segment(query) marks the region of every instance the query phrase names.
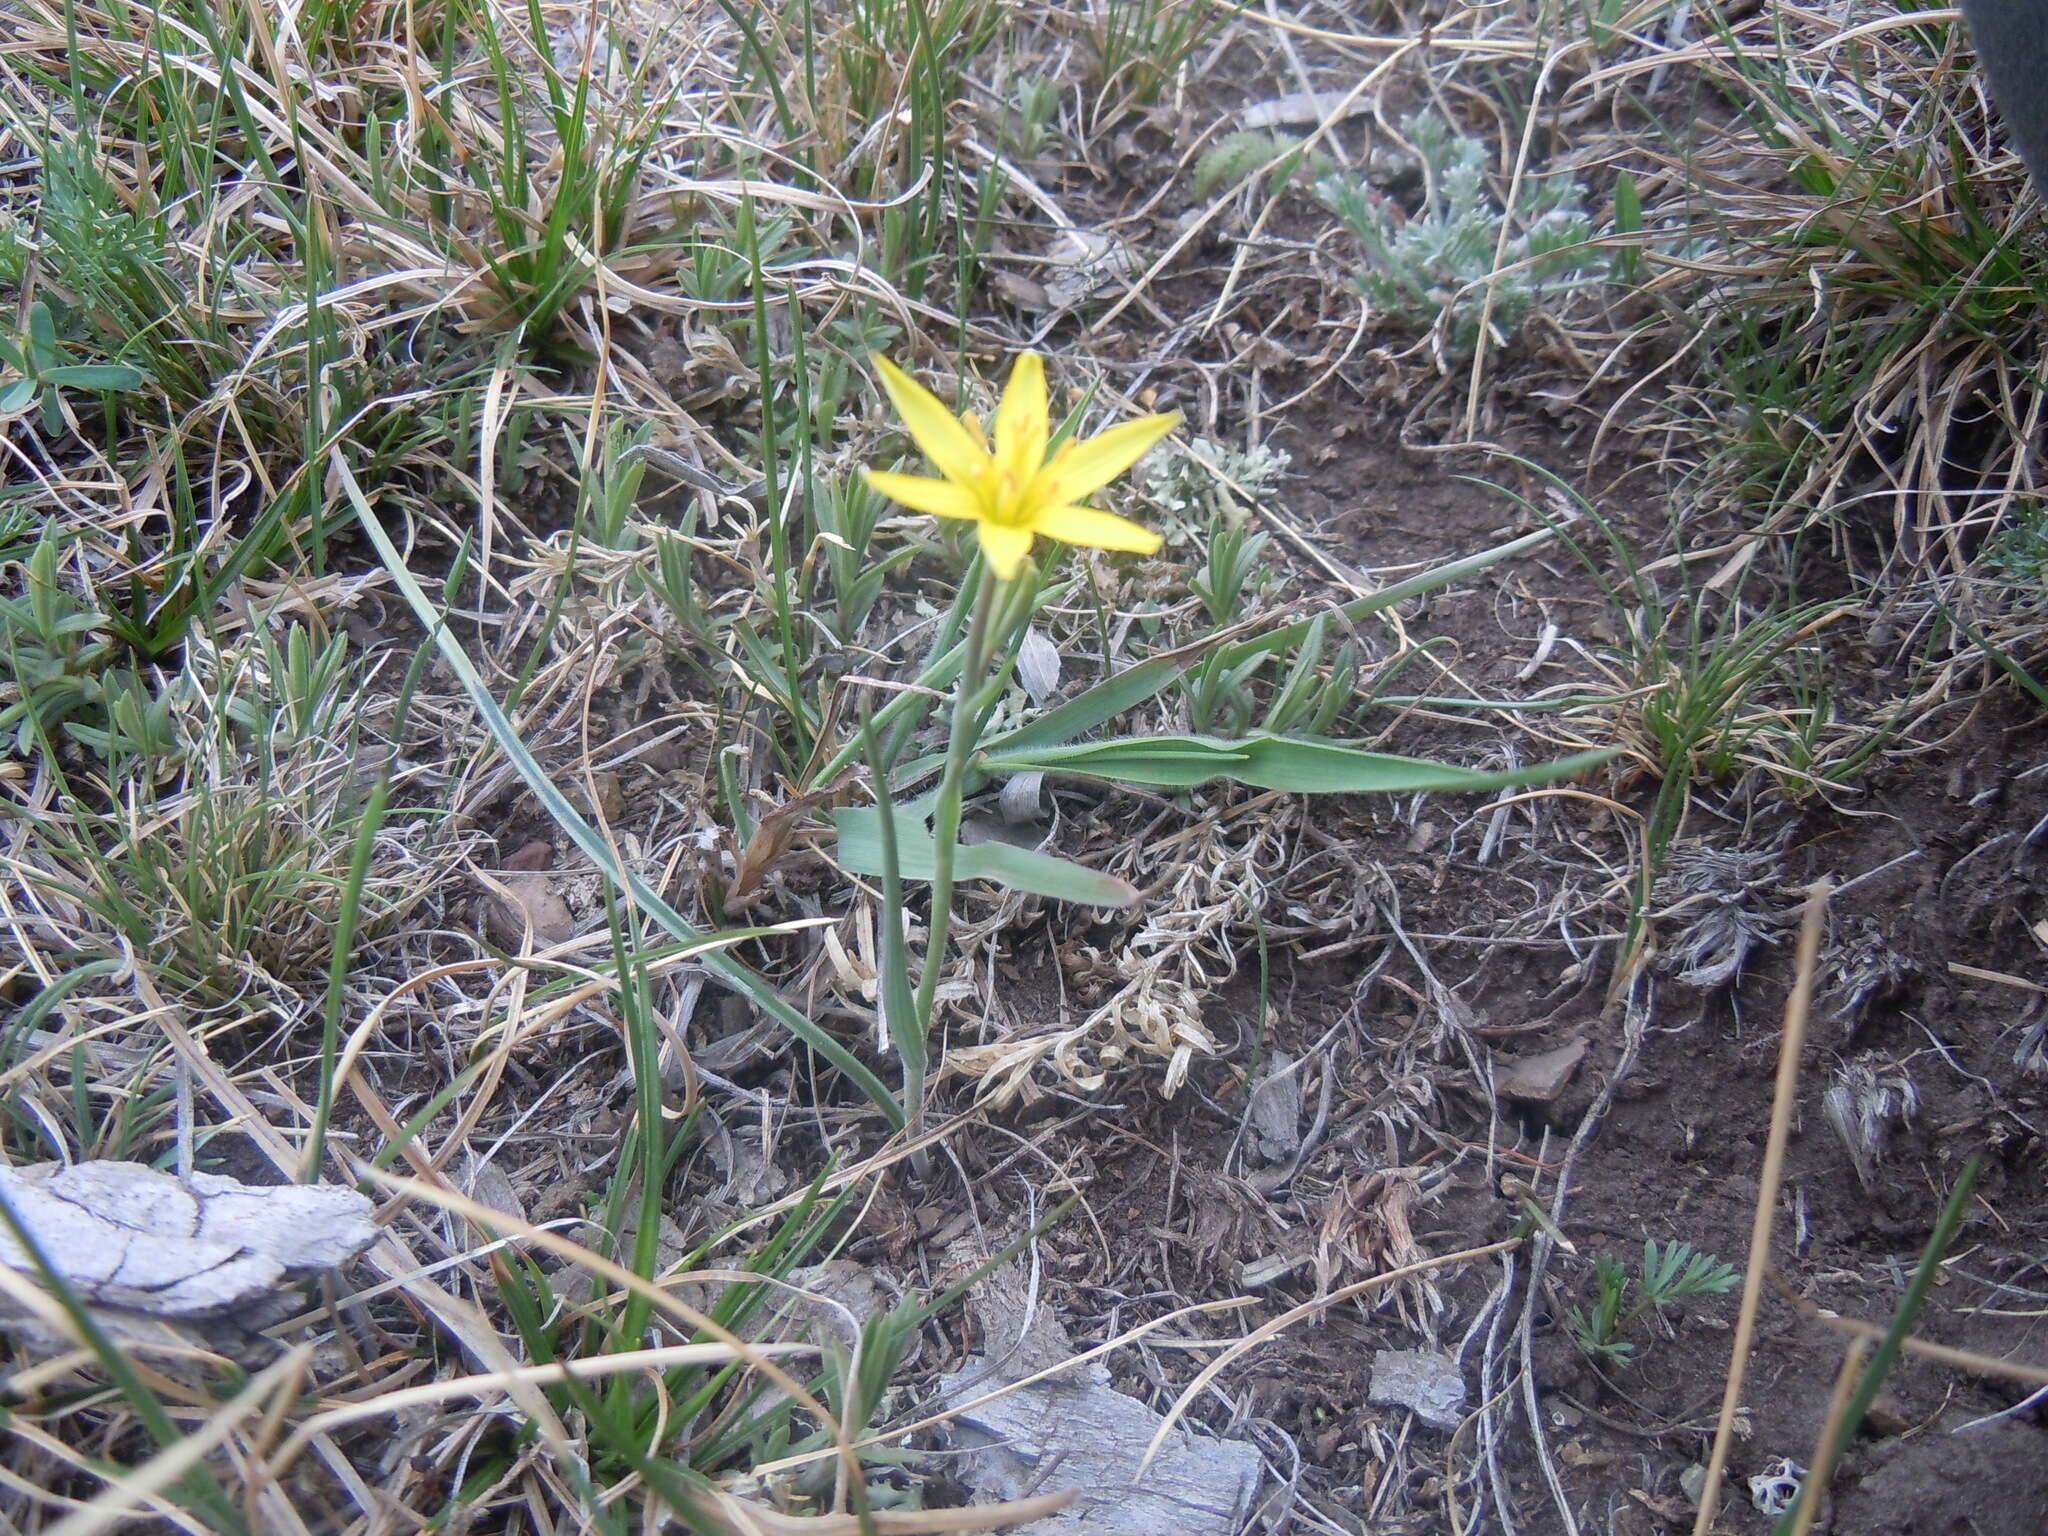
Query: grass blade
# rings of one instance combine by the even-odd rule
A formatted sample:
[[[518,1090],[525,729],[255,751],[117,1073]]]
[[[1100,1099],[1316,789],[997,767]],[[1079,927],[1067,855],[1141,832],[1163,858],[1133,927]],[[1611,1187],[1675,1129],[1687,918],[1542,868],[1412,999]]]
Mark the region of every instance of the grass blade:
[[[1959,1229],[1980,1170],[1980,1159],[1973,1156],[1964,1168],[1935,1225],[1897,1311],[1859,1383],[1831,1444],[1827,1447],[1824,1467],[1816,1466],[1816,1473],[1838,1464],[1853,1441],[1888,1372],[1895,1363],[1940,1270],[1941,1262]],[[1812,1520],[1801,1516],[1815,1493],[1816,1477],[1808,1476],[1790,1507],[1773,1528],[1773,1536],[1791,1536],[1808,1528]]]
[[[606,840],[578,813],[537,762],[391,541],[342,457],[337,454],[331,466],[388,573],[464,688],[497,745],[548,814],[604,875],[630,892],[637,903],[676,938],[697,944],[709,937],[685,919],[634,872],[619,864]],[[705,964],[724,982],[785,1027],[842,1072],[899,1128],[904,1115],[887,1086],[840,1042],[788,1003],[776,990],[738,959],[715,949],[705,955]]]

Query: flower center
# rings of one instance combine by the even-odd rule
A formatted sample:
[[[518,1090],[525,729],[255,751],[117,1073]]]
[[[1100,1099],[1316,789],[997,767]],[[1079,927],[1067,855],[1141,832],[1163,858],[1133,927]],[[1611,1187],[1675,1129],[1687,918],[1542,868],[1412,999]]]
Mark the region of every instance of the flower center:
[[[1030,522],[1033,506],[1029,496],[1030,484],[1012,467],[1002,467],[989,477],[984,494],[985,514],[989,521],[1004,526],[1024,526]]]

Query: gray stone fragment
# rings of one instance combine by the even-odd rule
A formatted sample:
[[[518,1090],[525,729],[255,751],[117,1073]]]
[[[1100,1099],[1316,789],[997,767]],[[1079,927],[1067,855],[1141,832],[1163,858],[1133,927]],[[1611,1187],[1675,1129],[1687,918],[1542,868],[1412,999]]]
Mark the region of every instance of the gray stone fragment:
[[[1026,1386],[970,1410],[953,1422],[956,1473],[982,1504],[1069,1489],[1078,1494],[1068,1509],[1018,1529],[1019,1536],[1235,1536],[1258,1488],[1262,1461],[1253,1446],[1176,1430],[1135,1486],[1140,1461],[1163,1419],[1153,1409],[1107,1386],[1107,1373],[1096,1363],[1079,1382],[1056,1378]],[[939,1382],[943,1400],[971,1400],[993,1389],[985,1373],[972,1367]]]
[[[1587,1052],[1587,1042],[1581,1037],[1554,1049],[1527,1056],[1495,1059],[1495,1086],[1502,1097],[1523,1102],[1546,1103],[1555,1100],[1570,1080]]]
[[[1381,1350],[1374,1356],[1367,1397],[1373,1405],[1408,1409],[1428,1426],[1448,1430],[1456,1429],[1463,1420],[1466,1401],[1466,1386],[1456,1363],[1445,1355],[1424,1351]]]
[[[1065,1510],[1018,1528],[1014,1536],[1236,1536],[1260,1484],[1262,1460],[1253,1447],[1178,1428],[1134,1486],[1138,1468],[1163,1418],[1144,1404],[1109,1387],[1109,1372],[1100,1360],[1074,1366],[973,1407],[954,1419],[951,1469],[980,1505],[1073,1488],[1077,1497]],[[982,1278],[967,1300],[991,1353],[938,1383],[943,1403],[967,1403],[1073,1359],[1075,1347],[1018,1265],[1011,1262]],[[955,1257],[976,1260],[980,1250],[962,1244]]]
[[[65,1167],[50,1164],[0,1169],[0,1193],[46,1260],[85,1301],[172,1318],[200,1318],[251,1305],[290,1277],[338,1267],[360,1255],[378,1236],[370,1201],[352,1189],[323,1185],[249,1186],[227,1177],[197,1172],[184,1181],[133,1162],[93,1161]],[[0,1264],[37,1279],[37,1266],[9,1228],[0,1227]]]

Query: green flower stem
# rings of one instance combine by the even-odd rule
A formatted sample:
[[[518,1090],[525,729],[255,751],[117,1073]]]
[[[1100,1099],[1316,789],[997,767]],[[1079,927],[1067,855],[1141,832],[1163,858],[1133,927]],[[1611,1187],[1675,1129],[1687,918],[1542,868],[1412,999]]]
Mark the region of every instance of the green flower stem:
[[[1013,670],[1010,639],[1031,614],[1039,591],[1036,567],[1027,566],[1017,579],[999,582],[985,570],[975,597],[950,723],[947,753],[933,800],[933,870],[929,934],[915,1002],[915,1018],[920,1031],[929,1032],[950,931],[955,864],[964,793],[987,720],[999,702]],[[1004,653],[1004,665],[990,671],[996,654]]]
[[[992,612],[1001,598],[1008,598],[1006,584],[997,582],[985,569],[970,621],[966,657],[955,695],[945,763],[937,789],[933,815],[934,856],[928,941],[916,999],[915,1016],[920,1028],[928,1032],[935,1005],[936,990],[949,936],[957,840],[962,811],[963,783],[980,732],[975,705],[984,690],[991,647]]]

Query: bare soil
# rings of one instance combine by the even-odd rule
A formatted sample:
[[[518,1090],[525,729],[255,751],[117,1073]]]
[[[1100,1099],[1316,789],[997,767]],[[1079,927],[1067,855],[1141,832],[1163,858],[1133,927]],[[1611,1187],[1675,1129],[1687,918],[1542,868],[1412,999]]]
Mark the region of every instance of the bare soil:
[[[1878,755],[1851,793],[1799,794],[1758,771],[1700,784],[1675,857],[1752,856],[1741,904],[1764,935],[1732,981],[1702,988],[1660,958],[1625,997],[1609,996],[1654,779],[1631,757],[1581,786],[1595,798],[1545,797],[1502,813],[1452,800],[1321,804],[1290,833],[1298,866],[1270,897],[1264,921],[1284,929],[1301,890],[1345,883],[1367,920],[1273,941],[1233,928],[1235,977],[1206,1001],[1203,1023],[1224,1046],[1163,1099],[1155,1070],[1122,1070],[1091,1095],[1043,1079],[1040,1098],[959,1131],[923,1181],[904,1172],[878,1192],[851,1256],[918,1286],[956,1277],[963,1231],[992,1250],[1069,1195],[1080,1207],[1039,1242],[1040,1299],[1078,1344],[1095,1343],[1189,1304],[1257,1293],[1257,1308],[1178,1323],[1164,1339],[1233,1338],[1303,1302],[1396,1265],[1500,1241],[1518,1229],[1523,1188],[1552,1208],[1564,1173],[1563,1235],[1530,1294],[1529,1267],[1471,1262],[1319,1312],[1237,1363],[1191,1409],[1198,1423],[1258,1444],[1273,1476],[1267,1528],[1430,1533],[1468,1530],[1475,1443],[1367,1399],[1379,1350],[1438,1347],[1458,1357],[1471,1396],[1513,1394],[1491,1463],[1517,1533],[1689,1530],[1688,1470],[1705,1462],[1729,1364],[1735,1295],[1694,1297],[1636,1330],[1634,1364],[1601,1367],[1574,1340],[1569,1314],[1593,1303],[1596,1255],[1637,1267],[1645,1240],[1682,1241],[1740,1267],[1748,1249],[1800,892],[1822,877],[1836,884],[1772,1265],[1718,1531],[1765,1532],[1749,1481],[1812,1458],[1846,1343],[1812,1309],[1885,1324],[1966,1160],[1982,1159],[1975,1199],[1917,1331],[1923,1339],[2019,1361],[2048,1359],[2048,1199],[2039,990],[2021,979],[2039,966],[2048,790],[2039,713],[1995,688]],[[1333,601],[1538,525],[1493,483],[1547,506],[1542,477],[1507,455],[1428,450],[1461,437],[1462,381],[1375,345],[1336,371],[1308,404],[1259,426],[1296,460],[1276,503],[1276,548],[1302,601]],[[1264,407],[1309,385],[1355,316],[1308,219],[1281,217],[1252,248],[1243,283],[1225,277],[1245,227],[1226,223],[1099,335],[1083,314],[1057,322],[1042,345],[1184,402],[1198,430],[1242,441]],[[2032,1536],[2048,1527],[2048,1415],[2017,1386],[1912,1357],[1895,1371],[1816,1528],[1860,1536]],[[1452,642],[1402,673],[1396,692],[1529,698],[1557,682],[1599,693],[1620,619],[1598,582],[1559,545],[1404,609],[1408,636]],[[1579,485],[1639,548],[1663,554],[1674,485],[1600,424],[1620,389],[1593,390],[1539,323],[1492,363],[1480,420],[1488,440]],[[1046,178],[1071,215],[1158,250],[1188,203],[1155,193],[1177,173],[1173,132],[1124,133],[1103,165]],[[1570,746],[1549,717],[1421,708],[1376,714],[1388,749],[1467,762],[1532,761]],[[999,968],[1015,993],[1057,1012],[1099,930],[1032,910],[1001,935]],[[779,1149],[729,1150],[686,1175],[715,1212],[738,1180],[872,1144],[857,1115],[784,1123]],[[609,1145],[623,1099],[592,1086],[528,1178],[538,1219],[575,1204],[577,1165]],[[1090,846],[1165,836],[1250,798],[1206,791],[1188,806],[1129,796],[1071,808]],[[1911,1097],[1881,1156],[1860,1172],[1823,1102],[1853,1072]],[[1112,1356],[1115,1385],[1165,1410],[1208,1355],[1148,1340]],[[1853,622],[1831,639],[1845,707],[1886,695],[1891,662]],[[1300,1063],[1296,1125],[1272,1145],[1248,1124],[1253,1085],[1282,1053]],[[1577,1043],[1586,1053],[1554,1097],[1521,1099],[1501,1087],[1519,1063]],[[717,1069],[780,1100],[810,1097],[801,1067],[741,1051]],[[935,1379],[986,1341],[958,1318],[928,1338],[911,1378]],[[650,760],[623,773],[627,823],[697,769]],[[748,1032],[745,1017],[707,1005],[691,1036],[715,1054]],[[501,856],[546,833],[531,806],[510,803]],[[580,1042],[529,1070],[588,1074]],[[1483,1361],[1524,1322],[1533,1393],[1523,1396],[1520,1346]],[[969,1108],[972,1084],[943,1084],[937,1110]],[[1795,571],[1809,592],[1835,585],[1812,566]],[[1686,924],[1681,913],[1654,928],[1667,946]],[[1533,665],[1546,625],[1564,640]]]
[[[1782,921],[1730,985],[1703,990],[1655,969],[1641,994],[1639,1049],[1627,1049],[1625,1009],[1607,1004],[1608,973],[1529,920],[1533,892],[1599,892],[1602,866],[1628,868],[1629,842],[1611,814],[1568,803],[1550,809],[1541,833],[1489,869],[1475,861],[1471,806],[1342,804],[1316,813],[1377,874],[1403,926],[1332,960],[1274,954],[1267,1007],[1244,977],[1214,1002],[1214,1033],[1240,1041],[1170,1101],[1119,1082],[1094,1112],[1012,1128],[1033,1138],[1046,1189],[1081,1193],[1089,1211],[1047,1237],[1047,1299],[1077,1341],[1099,1339],[1177,1305],[1234,1296],[1277,1259],[1302,1261],[1264,1289],[1270,1306],[1227,1323],[1232,1334],[1317,1294],[1319,1253],[1338,1284],[1391,1253],[1390,1217],[1432,1255],[1504,1238],[1519,1214],[1502,1181],[1554,1172],[1577,1139],[1564,1229],[1579,1253],[1553,1256],[1532,1309],[1535,1395],[1563,1497],[1592,1528],[1633,1533],[1691,1527],[1682,1475],[1705,1460],[1729,1363],[1735,1295],[1693,1298],[1638,1335],[1636,1364],[1602,1370],[1572,1339],[1569,1309],[1591,1305],[1596,1254],[1638,1264],[1645,1239],[1685,1242],[1740,1266],[1749,1245],[1800,891],[1822,877],[1849,888],[1833,903],[1774,1253],[1773,1275],[1810,1307],[1884,1324],[1966,1159],[1983,1159],[1975,1200],[1917,1332],[1923,1339],[2021,1361],[2043,1358],[2042,1256],[2047,1250],[2041,1054],[2016,1059],[2037,1008],[2029,991],[1956,973],[1950,963],[2014,975],[2032,964],[2042,870],[2033,844],[2048,807],[2036,761],[2043,729],[2026,709],[1993,699],[1971,710],[1940,748],[1872,772],[1852,799],[1797,801],[1753,783],[1704,786],[1683,850],[1778,849],[1752,904]],[[1443,1496],[1447,1436],[1365,1400],[1374,1352],[1435,1341],[1470,1360],[1491,1273],[1476,1266],[1386,1303],[1341,1306],[1258,1350],[1196,1412],[1221,1432],[1278,1428],[1302,1453],[1298,1490],[1340,1530],[1456,1530]],[[2025,1389],[1911,1358],[1895,1372],[1818,1528],[1844,1532],[2035,1533],[2048,1521],[2048,1425],[2038,1404],[1996,1422],[1959,1427],[2019,1405]],[[1302,522],[1357,569],[1436,559],[1481,547],[1514,520],[1502,497],[1451,478],[1441,459],[1348,443],[1306,475]],[[1719,1530],[1768,1530],[1746,1489],[1785,1458],[1810,1463],[1846,1341],[1774,1291],[1766,1296]],[[1455,634],[1460,676],[1496,686],[1527,659],[1535,612],[1605,611],[1596,589],[1567,563],[1537,560],[1436,599],[1409,623],[1416,634]],[[1313,1136],[1293,1174],[1261,1162],[1245,1129],[1248,1074],[1274,1050],[1309,1059],[1301,1129]],[[1916,1106],[1865,1181],[1822,1108],[1825,1093],[1852,1068],[1910,1083]],[[1490,1092],[1482,1075],[1577,1040],[1587,1055],[1559,1097],[1540,1104]],[[1526,1433],[1504,1455],[1520,1531],[1565,1531]],[[1117,1383],[1164,1408],[1196,1363],[1137,1347]],[[1474,749],[1475,728],[1430,721],[1393,733],[1396,750]],[[960,1153],[969,1176],[1013,1157],[1009,1133],[984,1148],[969,1134]],[[1853,980],[1878,963],[1891,980],[1855,1007]],[[1602,787],[1642,811],[1654,785],[1621,781]],[[1043,964],[1020,935],[1014,959],[1026,974]]]
[[[1877,760],[1850,795],[1794,795],[1760,774],[1701,784],[1677,854],[1757,854],[1748,903],[1770,930],[1731,983],[1702,988],[1653,963],[1629,1008],[1607,994],[1637,848],[1625,819],[1584,801],[1549,802],[1480,862],[1484,818],[1459,803],[1317,806],[1319,838],[1380,887],[1381,930],[1316,959],[1313,940],[1275,947],[1263,1002],[1250,960],[1212,1004],[1211,1032],[1238,1043],[1163,1102],[1140,1081],[1116,1082],[1089,1113],[1067,1098],[958,1150],[966,1174],[1016,1165],[1014,1136],[1030,1136],[1044,1193],[1079,1192],[1087,1211],[1046,1238],[1046,1299],[1076,1340],[1097,1340],[1176,1306],[1263,1289],[1267,1306],[1219,1326],[1232,1335],[1407,1253],[1441,1254],[1501,1239],[1517,1225],[1514,1179],[1549,1192],[1575,1143],[1563,1230],[1579,1251],[1551,1256],[1527,1313],[1542,1453],[1525,1423],[1500,1454],[1516,1531],[1587,1529],[1642,1533],[1691,1528],[1685,1474],[1705,1462],[1729,1364],[1736,1295],[1694,1297],[1640,1331],[1633,1365],[1601,1368],[1573,1341],[1569,1311],[1592,1304],[1597,1254],[1637,1266],[1645,1240],[1682,1241],[1740,1267],[1749,1246],[1800,892],[1822,877],[1836,884],[1772,1265],[1765,1301],[1718,1530],[1767,1531],[1749,1481],[1812,1458],[1846,1343],[1812,1309],[1885,1324],[1966,1160],[1983,1160],[1975,1196],[1918,1336],[2014,1360],[2042,1360],[2048,1218],[2037,992],[1952,968],[2025,976],[2037,962],[2042,870],[2036,847],[2048,805],[2038,713],[1995,690]],[[1375,1351],[1435,1344],[1459,1354],[1472,1391],[1495,1270],[1477,1266],[1326,1312],[1258,1350],[1196,1406],[1196,1418],[1269,1447],[1275,1472],[1335,1530],[1464,1530],[1452,1486],[1474,1449],[1366,1397]],[[1463,395],[1383,356],[1367,356],[1278,428],[1298,470],[1278,499],[1301,589],[1332,597],[1536,526],[1507,496],[1459,477],[1474,474],[1542,502],[1541,479],[1511,459],[1404,447],[1456,422]],[[1839,1532],[2034,1533],[2048,1527],[2048,1418],[2020,1387],[1915,1358],[1898,1367],[1815,1528]],[[1409,634],[1455,641],[1401,689],[1527,695],[1563,677],[1594,683],[1583,649],[1526,671],[1546,622],[1597,652],[1618,621],[1599,585],[1560,549],[1503,567],[1406,610]],[[1485,413],[1493,441],[1563,473],[1644,549],[1660,549],[1674,487],[1634,461],[1584,457],[1610,396],[1556,409],[1551,360],[1527,340],[1496,365]],[[1542,756],[1542,727],[1422,710],[1392,726],[1390,749],[1473,761],[1504,749]],[[1273,1051],[1305,1059],[1299,1166],[1262,1161],[1247,1127],[1248,1085]],[[1863,1174],[1823,1109],[1826,1093],[1853,1073],[1910,1087],[1912,1110]],[[1118,1358],[1118,1385],[1165,1408],[1200,1360],[1139,1345]],[[1557,1098],[1533,1103],[1490,1088],[1520,1060],[1576,1042],[1586,1056]],[[1890,664],[1851,623],[1834,649],[1846,708],[1883,695]],[[1233,318],[1301,356],[1325,344],[1299,309],[1253,303]],[[1152,288],[1176,319],[1200,313],[1219,291],[1214,273]],[[1645,814],[1656,783],[1626,762],[1591,788]],[[1262,374],[1269,396],[1301,387],[1307,365]],[[1050,961],[1021,933],[1011,955],[1027,976]],[[1809,593],[1840,585],[1812,568],[1799,572]]]

